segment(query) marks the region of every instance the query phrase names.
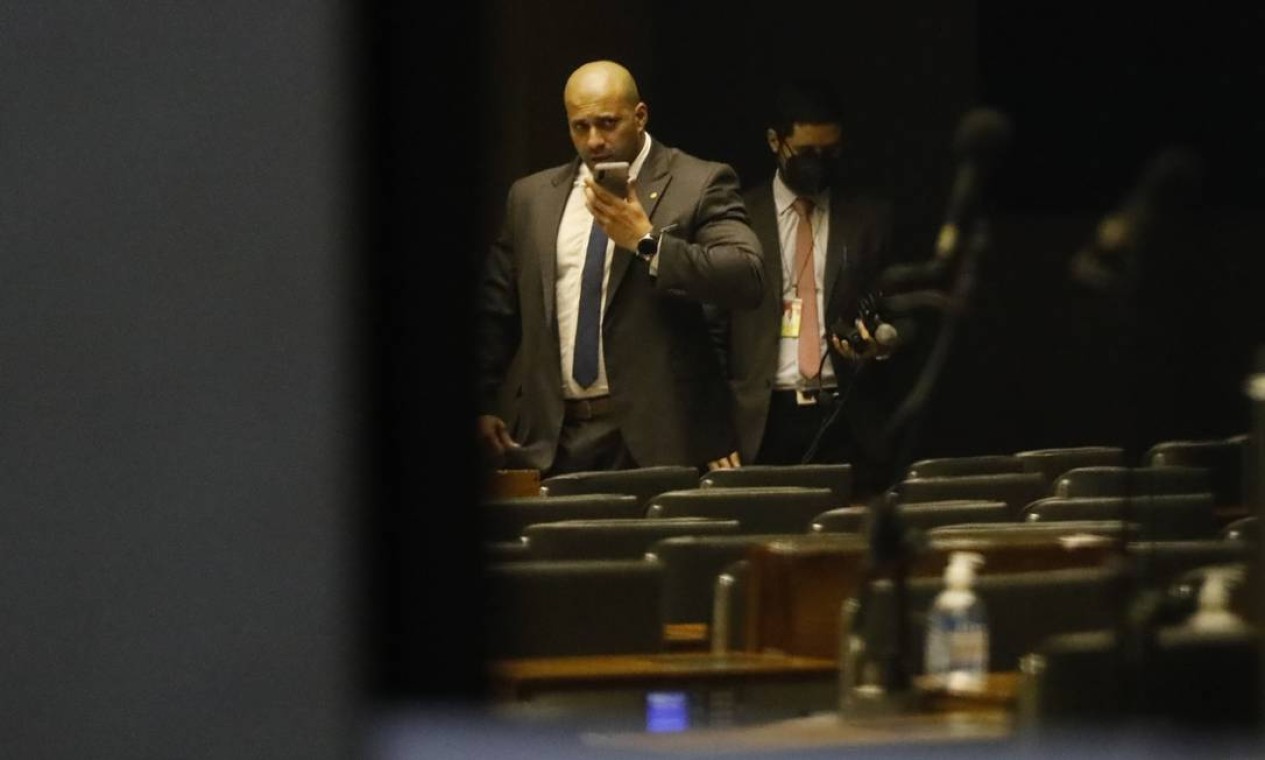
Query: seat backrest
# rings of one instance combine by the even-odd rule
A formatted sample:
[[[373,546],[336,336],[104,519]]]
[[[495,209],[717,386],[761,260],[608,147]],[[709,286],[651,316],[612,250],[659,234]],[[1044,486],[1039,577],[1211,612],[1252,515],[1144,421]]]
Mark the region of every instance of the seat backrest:
[[[1077,468],[1067,471],[1056,480],[1050,495],[1064,498],[1083,497],[1117,497],[1148,494],[1187,494],[1212,493],[1207,470],[1193,467],[1104,467]]]
[[[1250,516],[1234,520],[1222,529],[1222,537],[1228,540],[1245,542],[1258,545],[1260,537],[1259,518],[1255,516]]]
[[[526,541],[520,539],[511,541],[487,541],[482,544],[484,561],[487,564],[523,561],[530,559],[530,553]]]
[[[928,538],[942,537],[959,539],[978,538],[989,538],[995,536],[1047,536],[1052,535],[1070,537],[1081,535],[1100,536],[1117,541],[1123,538],[1135,538],[1138,534],[1137,526],[1117,520],[1069,520],[1052,522],[1020,522],[968,523],[942,526],[928,530]]]
[[[1149,467],[1180,466],[1202,468],[1208,471],[1209,484],[1217,506],[1241,506],[1245,504],[1245,473],[1244,469],[1246,444],[1242,437],[1229,439],[1186,441],[1166,441],[1155,444],[1146,453],[1142,462]]]
[[[1072,447],[1037,449],[1017,452],[1013,455],[1021,461],[1026,472],[1040,473],[1051,486],[1063,473],[1076,468],[1100,466],[1122,466],[1125,462],[1123,447],[1107,446],[1081,446]]]
[[[970,523],[1010,522],[1014,517],[1005,503],[996,501],[951,500],[946,501],[905,504],[898,507],[899,513],[907,526],[925,530],[943,526]],[[866,507],[845,507],[824,512],[814,517],[811,524],[811,531],[819,533],[865,533],[868,529],[867,521],[871,511]]]
[[[1030,675],[1020,711],[1020,724],[1025,734],[1036,738],[1046,731],[1066,739],[1070,731],[1111,730],[1124,716],[1186,735],[1235,737],[1249,741],[1260,735],[1262,707],[1260,683],[1261,655],[1258,637],[1252,633],[1206,634],[1182,626],[1175,626],[1158,631],[1142,659],[1124,680],[1125,668],[1136,661],[1131,651],[1128,657],[1109,631],[1056,635],[1044,641],[1024,669]],[[1255,742],[1242,744],[1244,748],[1260,746]]]
[[[834,493],[827,488],[764,487],[722,488],[712,487],[662,493],[648,503],[646,518],[705,517],[736,520],[741,524],[740,532],[750,534],[789,534],[806,533],[814,516],[825,510],[840,506]]]
[[[998,501],[1006,503],[1016,520],[1024,507],[1047,494],[1047,485],[1042,476],[1034,473],[1005,473],[997,474],[907,479],[895,486],[898,500],[903,504],[957,500],[977,500]]]
[[[481,506],[483,533],[487,541],[518,541],[528,525],[544,522],[553,522],[578,519],[639,518],[644,515],[644,508],[636,496],[628,494],[578,494],[563,496],[531,496],[485,501]]]
[[[655,652],[662,648],[663,630],[658,619],[663,567],[655,561],[628,561],[541,562],[532,561],[490,565],[487,570],[487,655],[491,659]]]
[[[1254,554],[1246,544],[1218,539],[1183,541],[1140,541],[1127,543],[1127,551],[1139,585],[1151,588],[1163,588],[1202,568],[1248,562]]]
[[[579,472],[552,476],[541,481],[541,495],[550,496],[601,493],[633,494],[643,504],[655,495],[668,491],[697,488],[699,473],[696,468],[684,466],[658,466],[623,470]]]
[[[1108,570],[1095,568],[981,575],[975,580],[975,591],[985,605],[989,626],[989,666],[992,671],[1018,670],[1020,657],[1038,647],[1045,638],[1056,633],[1093,630],[1108,627],[1115,621],[1118,576]],[[894,641],[894,602],[891,583],[885,581],[872,585],[868,596],[859,596],[864,613],[861,619],[870,657],[892,651]],[[908,581],[908,599],[912,636],[910,656],[915,672],[923,672],[923,648],[925,644],[926,615],[935,597],[943,588],[943,580],[936,578],[917,578]]]
[[[713,609],[715,584],[720,573],[727,565],[745,558],[750,547],[779,537],[775,535],[710,535],[706,536],[680,536],[661,539],[649,548],[646,556],[661,562],[664,568],[663,605],[663,624],[709,623]]]
[[[617,519],[573,520],[529,525],[524,531],[531,559],[538,560],[641,559],[655,541],[672,536],[695,535],[734,534],[739,533],[739,523],[735,520],[692,518],[649,520],[643,518]]]
[[[1025,472],[1023,462],[1010,455],[976,455],[925,459],[912,463],[906,470],[905,479],[1011,473]]]
[[[1025,511],[1025,520],[1032,522],[1046,522],[1066,520],[1125,520],[1137,526],[1139,539],[1174,540],[1212,538],[1218,535],[1219,528],[1210,493],[1196,494],[1149,495],[1128,497],[1088,497],[1068,498],[1050,497],[1033,502]]]
[[[790,486],[817,488],[829,488],[835,495],[838,504],[842,505],[850,503],[853,491],[853,476],[851,463],[830,464],[766,465],[747,465],[736,468],[716,470],[701,476],[700,486],[704,488],[717,487],[729,488],[738,487],[767,487]]]

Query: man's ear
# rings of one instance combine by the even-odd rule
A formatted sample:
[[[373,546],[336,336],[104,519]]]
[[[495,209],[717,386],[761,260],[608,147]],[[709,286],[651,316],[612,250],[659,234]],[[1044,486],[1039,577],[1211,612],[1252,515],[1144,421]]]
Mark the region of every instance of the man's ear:
[[[766,130],[766,139],[771,151],[776,155],[779,151],[780,147],[780,141],[775,130],[771,128]]]

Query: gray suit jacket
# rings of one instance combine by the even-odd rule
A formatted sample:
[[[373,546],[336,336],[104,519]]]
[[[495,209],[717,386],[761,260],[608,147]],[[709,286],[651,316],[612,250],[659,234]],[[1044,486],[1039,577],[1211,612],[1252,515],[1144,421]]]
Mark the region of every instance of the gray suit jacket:
[[[744,312],[719,312],[718,337],[731,386],[740,452],[744,462],[754,462],[764,433],[778,361],[783,283],[783,271],[772,182],[766,181],[743,194],[763,251],[764,295],[757,309]],[[824,283],[824,329],[843,321],[850,327],[856,316],[859,299],[869,292],[888,253],[892,213],[888,203],[841,196],[836,192],[831,199]],[[860,443],[873,451],[879,444],[878,438],[889,406],[883,398],[883,369],[867,369],[846,401],[845,413]],[[841,386],[850,383],[854,367],[831,349],[829,359]]]
[[[649,274],[648,264],[627,250],[616,248],[610,270],[602,332],[607,374],[616,419],[631,454],[639,465],[700,465],[733,451],[736,440],[728,410],[726,384],[710,342],[703,301],[739,309],[756,307],[763,293],[759,243],[750,227],[734,171],[726,165],[704,161],[654,141],[638,177],[638,195],[657,231],[674,225],[661,241],[656,277]],[[522,178],[509,191],[503,227],[492,249],[479,290],[479,344],[476,348],[481,413],[497,413],[496,397],[516,351],[521,386],[510,391],[516,406],[506,415],[512,436],[525,447],[518,452],[521,465],[547,470],[552,463],[563,419],[561,361],[555,305],[556,241],[564,207],[580,165],[576,161]]]

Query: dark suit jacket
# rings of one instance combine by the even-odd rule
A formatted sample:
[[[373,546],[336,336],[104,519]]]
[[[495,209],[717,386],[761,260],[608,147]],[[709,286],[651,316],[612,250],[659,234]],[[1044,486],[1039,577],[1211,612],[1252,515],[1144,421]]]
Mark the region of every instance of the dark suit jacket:
[[[617,248],[612,259],[602,328],[604,352],[614,414],[630,452],[639,465],[699,465],[733,451],[735,441],[724,379],[711,345],[702,301],[740,309],[757,305],[763,292],[759,246],[740,196],[736,174],[726,165],[704,161],[655,141],[637,178],[638,195],[657,231],[673,225],[661,240],[656,276],[650,276],[648,264],[629,251]],[[497,393],[516,350],[519,354],[516,406],[508,416],[511,435],[525,447],[518,452],[521,465],[546,470],[552,464],[563,419],[561,363],[555,300],[556,241],[564,207],[580,166],[579,160],[517,180],[509,192],[502,231],[492,248],[479,291],[480,343],[476,349],[482,413],[495,413]]]
[[[768,180],[743,194],[763,253],[764,295],[757,310],[720,313],[719,337],[733,396],[734,414],[740,442],[739,450],[744,462],[754,462],[764,433],[778,363],[783,283],[783,270],[772,181]],[[889,203],[842,196],[836,192],[831,199],[824,283],[824,328],[843,320],[850,326],[856,317],[859,299],[870,290],[888,255],[892,212]],[[845,402],[845,414],[858,441],[869,450],[877,451],[888,405],[883,386],[884,362],[870,362]],[[842,388],[853,376],[853,365],[831,349],[829,359]]]

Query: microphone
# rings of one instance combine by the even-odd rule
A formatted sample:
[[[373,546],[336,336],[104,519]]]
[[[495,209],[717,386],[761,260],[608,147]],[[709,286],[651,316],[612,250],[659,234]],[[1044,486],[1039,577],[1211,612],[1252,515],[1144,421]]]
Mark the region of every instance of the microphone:
[[[1131,263],[1134,255],[1148,245],[1161,225],[1193,202],[1198,193],[1202,178],[1202,162],[1193,154],[1181,148],[1171,147],[1160,152],[1149,162],[1137,184],[1117,209],[1103,217],[1089,243],[1075,254],[1071,262],[1071,275],[1076,282],[1095,288],[1104,288],[1115,282]]]
[[[957,256],[979,210],[983,189],[997,161],[1008,149],[1013,131],[1009,117],[997,111],[987,108],[976,108],[967,113],[960,122],[953,141],[953,151],[959,163],[949,196],[945,220],[936,239],[935,252],[937,260],[951,260]]]

